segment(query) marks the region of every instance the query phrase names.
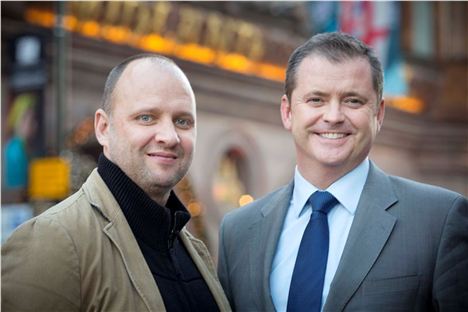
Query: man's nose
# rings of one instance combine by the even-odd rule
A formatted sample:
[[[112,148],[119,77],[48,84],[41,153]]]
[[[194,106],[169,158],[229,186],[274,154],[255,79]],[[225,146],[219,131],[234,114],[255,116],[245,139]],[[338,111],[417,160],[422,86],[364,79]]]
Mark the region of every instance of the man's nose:
[[[180,139],[175,126],[172,120],[167,118],[167,119],[162,120],[159,122],[155,131],[155,140],[156,140],[158,144],[164,145],[170,147],[174,146],[180,143]]]
[[[339,101],[335,100],[334,100],[332,101],[331,101],[326,105],[324,107],[323,117],[324,121],[331,123],[339,123],[343,122],[345,118],[344,114],[342,110],[343,109]]]

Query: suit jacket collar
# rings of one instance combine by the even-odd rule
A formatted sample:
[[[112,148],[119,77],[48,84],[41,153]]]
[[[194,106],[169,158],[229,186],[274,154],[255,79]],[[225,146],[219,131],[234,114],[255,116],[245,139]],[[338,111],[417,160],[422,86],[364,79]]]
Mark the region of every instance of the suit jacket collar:
[[[333,280],[327,300],[324,306],[324,311],[342,311],[365,277],[376,260],[388,239],[396,222],[396,218],[390,214],[386,210],[399,200],[393,191],[391,183],[387,175],[370,161],[369,173],[357,208],[356,213],[339,266]],[[269,280],[272,264],[286,213],[290,203],[294,185],[292,180],[288,185],[278,191],[269,199],[268,203],[260,208],[261,218],[252,223],[251,228],[253,240],[249,247],[251,259],[250,272],[252,285],[263,285],[256,297],[260,300],[259,305],[262,311],[275,311],[271,297]]]
[[[332,282],[328,296],[324,306],[324,311],[342,311],[347,303],[356,291],[375,262],[386,243],[393,229],[397,219],[386,211],[391,206],[399,200],[393,190],[391,182],[388,176],[371,162],[369,172],[357,209],[341,259],[336,273]]]
[[[270,292],[270,282],[269,278],[275,253],[286,213],[289,206],[292,195],[294,184],[292,180],[289,184],[278,191],[268,200],[268,204],[261,207],[260,212],[260,219],[253,222],[250,228],[253,232],[251,236],[253,239],[249,245],[251,261],[250,270],[250,275],[252,279],[251,285],[262,285],[261,289],[252,289],[254,291],[260,292],[254,297],[259,298],[259,306],[261,311],[275,311]]]

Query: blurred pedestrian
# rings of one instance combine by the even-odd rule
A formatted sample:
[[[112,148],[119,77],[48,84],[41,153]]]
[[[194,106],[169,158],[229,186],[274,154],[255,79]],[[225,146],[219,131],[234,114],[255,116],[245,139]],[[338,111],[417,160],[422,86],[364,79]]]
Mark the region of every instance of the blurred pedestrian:
[[[24,93],[16,96],[7,118],[7,132],[11,133],[4,147],[3,155],[4,163],[3,171],[4,173],[3,185],[6,189],[15,190],[22,189],[24,192],[28,184],[29,163],[31,155],[29,146],[30,140],[35,132],[36,124],[34,113],[35,97],[32,93]]]

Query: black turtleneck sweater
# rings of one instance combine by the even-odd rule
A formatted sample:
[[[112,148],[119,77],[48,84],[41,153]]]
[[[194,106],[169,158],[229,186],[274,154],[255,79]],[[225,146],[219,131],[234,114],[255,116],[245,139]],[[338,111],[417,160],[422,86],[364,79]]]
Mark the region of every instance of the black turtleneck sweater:
[[[165,207],[158,205],[117,166],[101,154],[98,161],[98,171],[119,204],[129,224],[155,280],[164,302],[167,311],[219,311],[211,292],[180,239],[178,235],[181,230],[190,219],[190,214],[172,191]]]

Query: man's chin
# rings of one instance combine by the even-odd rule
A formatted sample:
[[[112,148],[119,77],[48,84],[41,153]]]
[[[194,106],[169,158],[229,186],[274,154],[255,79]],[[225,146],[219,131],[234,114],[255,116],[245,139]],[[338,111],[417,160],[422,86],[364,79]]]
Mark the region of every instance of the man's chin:
[[[183,175],[179,175],[170,177],[162,180],[160,176],[155,178],[151,183],[151,188],[170,189],[174,188],[180,181],[183,177]]]

